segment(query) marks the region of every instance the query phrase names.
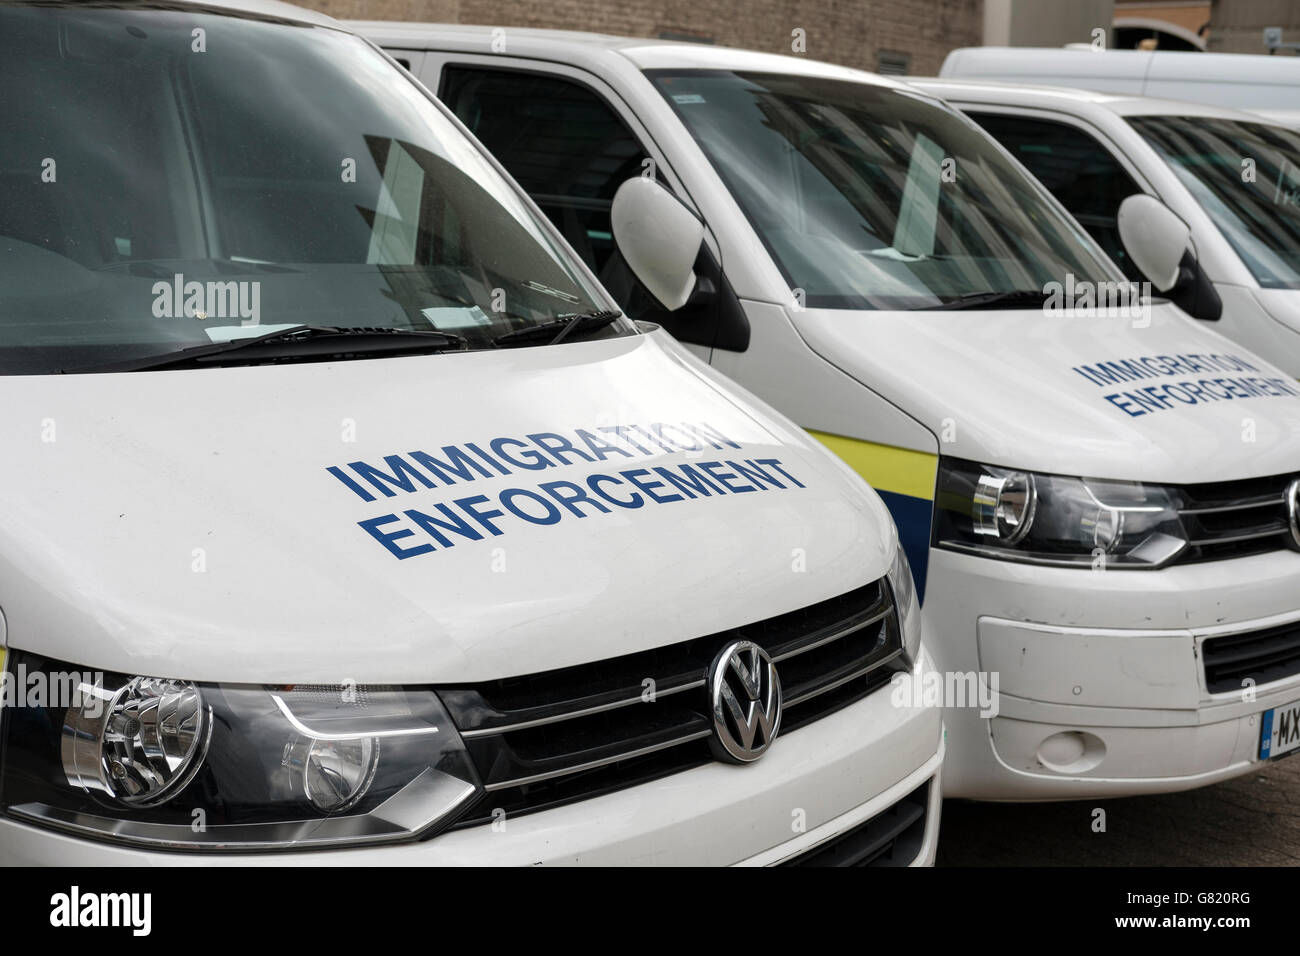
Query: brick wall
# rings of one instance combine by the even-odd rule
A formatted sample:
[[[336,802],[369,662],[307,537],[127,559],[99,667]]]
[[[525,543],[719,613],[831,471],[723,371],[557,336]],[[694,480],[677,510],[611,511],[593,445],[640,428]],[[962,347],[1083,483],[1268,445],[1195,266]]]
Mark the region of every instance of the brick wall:
[[[662,0],[394,0],[296,0],[301,4],[340,18],[407,20],[583,30],[644,37],[701,38],[720,44],[790,54],[793,30],[804,30],[808,57],[873,70],[878,68],[881,54],[906,54],[909,74],[934,74],[948,51],[956,47],[981,44],[983,0]]]

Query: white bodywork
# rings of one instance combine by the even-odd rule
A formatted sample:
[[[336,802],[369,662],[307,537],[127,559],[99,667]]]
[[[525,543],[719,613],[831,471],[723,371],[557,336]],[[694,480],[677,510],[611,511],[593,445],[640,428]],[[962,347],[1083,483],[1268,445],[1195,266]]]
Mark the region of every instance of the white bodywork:
[[[795,309],[777,266],[709,161],[642,70],[660,67],[791,72],[893,86],[893,81],[808,60],[701,46],[542,31],[506,30],[502,51],[487,27],[373,23],[357,25],[436,89],[445,63],[535,71],[576,79],[600,93],[639,138],[664,181],[700,215],[752,328],[746,352],[689,347],[805,427],[892,454],[941,455],[1060,474],[1184,484],[1300,472],[1300,397],[1281,397],[1171,409],[1158,415],[1129,416],[1103,399],[1105,391],[1071,369],[1110,358],[1206,353],[1243,355],[1262,375],[1284,381],[1285,373],[1169,305],[1155,306],[1146,327],[1121,318],[1045,317],[1038,311],[896,312]],[[930,548],[924,612],[927,638],[942,672],[1000,672],[1001,713],[990,722],[971,707],[950,709],[945,793],[1002,800],[1075,799],[1177,790],[1246,772],[1258,762],[1253,750],[1263,709],[1300,698],[1300,675],[1262,687],[1253,701],[1206,691],[1198,648],[1205,636],[1300,621],[1300,554],[1292,551],[1149,571],[1091,572],[998,561]],[[1039,746],[1060,732],[1088,742],[1084,759],[1056,763]],[[1292,331],[1277,321],[1262,354],[1277,357]],[[1243,418],[1252,421],[1257,441],[1243,443]],[[1240,269],[1225,274],[1249,296]],[[1240,314],[1241,305],[1225,300],[1225,314]]]

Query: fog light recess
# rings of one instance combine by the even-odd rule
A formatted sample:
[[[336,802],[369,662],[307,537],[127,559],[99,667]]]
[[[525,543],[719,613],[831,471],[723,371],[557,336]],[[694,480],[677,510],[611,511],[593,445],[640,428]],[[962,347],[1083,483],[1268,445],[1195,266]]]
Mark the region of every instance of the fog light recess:
[[[1056,773],[1076,775],[1089,772],[1096,768],[1104,758],[1106,750],[1104,742],[1093,734],[1081,731],[1067,731],[1056,733],[1046,738],[1039,746],[1036,756],[1042,766]]]

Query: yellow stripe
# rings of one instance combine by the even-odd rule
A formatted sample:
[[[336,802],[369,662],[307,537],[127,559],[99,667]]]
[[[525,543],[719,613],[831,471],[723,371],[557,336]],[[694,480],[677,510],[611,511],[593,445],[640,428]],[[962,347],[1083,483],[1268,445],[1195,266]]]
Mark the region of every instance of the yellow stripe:
[[[932,454],[814,431],[808,432],[843,460],[876,489],[933,501],[938,457]]]

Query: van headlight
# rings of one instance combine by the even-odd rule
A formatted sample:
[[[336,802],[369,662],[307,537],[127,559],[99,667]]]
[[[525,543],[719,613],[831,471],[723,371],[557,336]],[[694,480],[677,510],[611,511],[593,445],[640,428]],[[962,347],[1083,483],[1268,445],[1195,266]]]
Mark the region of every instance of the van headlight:
[[[940,464],[935,505],[935,539],[938,546],[996,558],[1048,565],[1138,569],[1163,567],[1187,547],[1188,541],[1177,510],[1175,492],[1161,485],[1049,475],[983,465],[956,459],[943,459]]]
[[[212,714],[196,684],[135,676],[114,691],[78,682],[80,696],[65,709],[61,751],[63,769],[70,784],[86,790],[97,789],[122,805],[144,807],[163,804],[187,785],[203,762],[211,732]]]
[[[893,564],[887,576],[892,592],[903,640],[904,649],[911,661],[916,662],[920,647],[922,636],[922,619],[919,606],[919,601],[908,559],[900,542],[897,547]]]
[[[10,665],[11,698],[2,711],[3,765],[0,769],[0,805],[10,816],[96,838],[171,849],[275,850],[393,841],[425,836],[449,824],[483,792],[458,733],[434,691],[422,688],[356,685],[233,685],[82,671],[29,654],[13,654]]]

